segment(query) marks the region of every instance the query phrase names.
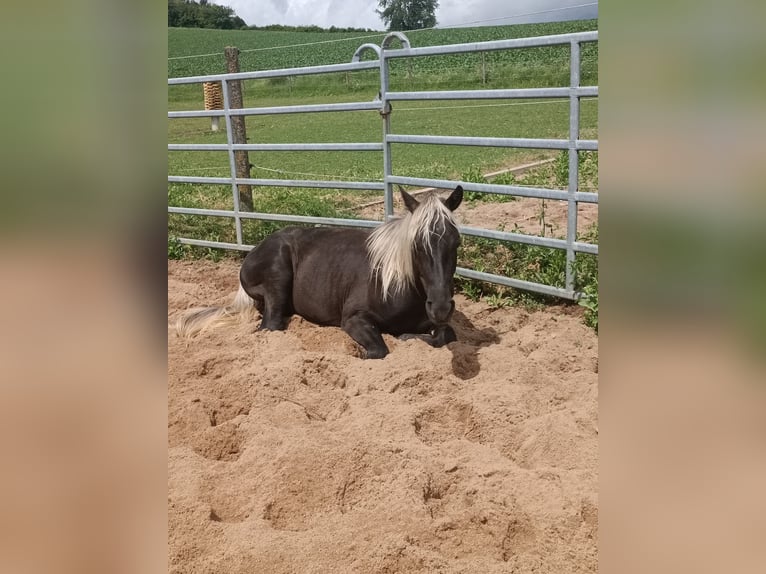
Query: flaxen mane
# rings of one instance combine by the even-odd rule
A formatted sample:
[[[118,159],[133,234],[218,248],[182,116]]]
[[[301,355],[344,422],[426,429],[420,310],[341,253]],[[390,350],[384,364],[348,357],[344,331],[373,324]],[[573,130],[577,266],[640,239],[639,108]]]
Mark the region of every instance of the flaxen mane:
[[[373,231],[367,241],[367,246],[373,274],[381,278],[383,301],[393,294],[401,293],[408,285],[414,284],[413,250],[417,243],[430,250],[431,246],[429,239],[431,233],[444,234],[448,225],[457,226],[452,213],[434,192],[429,192],[412,213],[408,212],[402,217],[393,218]]]

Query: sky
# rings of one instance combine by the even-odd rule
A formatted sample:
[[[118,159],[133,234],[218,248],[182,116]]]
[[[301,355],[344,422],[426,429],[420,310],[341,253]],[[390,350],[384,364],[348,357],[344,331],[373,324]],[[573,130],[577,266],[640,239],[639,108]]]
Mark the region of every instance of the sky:
[[[249,25],[261,26],[271,24],[296,25],[316,25],[327,29],[331,26],[365,28],[384,30],[385,26],[375,11],[378,7],[378,0],[212,0],[217,4],[229,6]],[[495,25],[598,18],[596,0],[440,0],[436,13],[437,27],[446,27],[458,25]],[[557,10],[565,7],[574,7],[566,10]]]

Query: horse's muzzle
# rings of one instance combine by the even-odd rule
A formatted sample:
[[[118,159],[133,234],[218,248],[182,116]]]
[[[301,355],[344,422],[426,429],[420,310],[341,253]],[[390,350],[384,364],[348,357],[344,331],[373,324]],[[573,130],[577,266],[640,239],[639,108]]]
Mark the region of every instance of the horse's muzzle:
[[[437,302],[429,300],[426,303],[426,311],[429,318],[437,325],[442,325],[448,323],[454,311],[455,307],[454,300],[449,300],[439,301]]]

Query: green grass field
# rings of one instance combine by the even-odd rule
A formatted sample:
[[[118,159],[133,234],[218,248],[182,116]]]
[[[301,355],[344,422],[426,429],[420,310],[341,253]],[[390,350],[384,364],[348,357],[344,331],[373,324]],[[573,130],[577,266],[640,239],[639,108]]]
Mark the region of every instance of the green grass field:
[[[223,72],[223,47],[234,44],[244,50],[323,42],[318,45],[242,53],[241,70],[261,69],[345,62],[361,42],[379,42],[383,35],[360,39],[360,33],[329,33],[168,29],[169,77]],[[395,105],[392,123],[394,133],[558,138],[568,136],[568,102],[564,101],[509,101],[401,102]],[[483,74],[480,55],[473,54],[394,61],[391,90],[453,87],[462,89],[557,85],[569,85],[569,46],[551,47],[486,53]],[[381,122],[377,112],[352,112],[348,113],[260,116],[246,118],[250,143],[327,142],[380,142]],[[352,73],[252,81],[244,82],[245,106],[272,106],[373,100],[380,86],[377,70]],[[396,145],[393,154],[396,173],[424,177],[457,177],[470,169],[488,171],[551,155],[541,151]],[[382,159],[379,153],[263,153],[251,154],[255,177],[286,177],[308,179],[347,178],[377,180],[382,179]],[[436,30],[410,33],[413,46],[435,45],[593,30],[597,28],[596,20],[557,23]],[[226,175],[229,169],[226,153],[173,153],[169,154],[169,173],[180,175]],[[208,118],[169,120],[169,143],[225,143],[225,132],[211,133]],[[201,85],[168,86],[169,110],[203,109]],[[583,85],[597,82],[597,43],[584,44],[582,57]],[[597,132],[597,101],[585,100],[582,105],[582,137],[594,137]],[[180,56],[218,52],[216,56],[179,60],[171,59]],[[340,42],[326,42],[344,38],[357,38]]]
[[[218,52],[218,56],[169,61],[169,76],[223,72],[222,48],[235,44],[243,50],[325,42],[321,45],[242,53],[242,70],[346,62],[357,46],[364,42],[379,42],[383,35],[359,39],[360,33],[329,33],[168,29],[169,57]],[[568,102],[562,101],[484,101],[402,102],[395,104],[392,126],[394,133],[559,138],[568,136]],[[568,85],[569,47],[556,47],[486,53],[483,75],[479,56],[475,54],[394,61],[401,69],[392,76],[392,90],[424,87],[491,88],[554,85]],[[247,117],[248,141],[262,143],[317,142],[378,142],[381,138],[381,120],[375,111]],[[377,70],[352,73],[244,82],[245,106],[272,106],[373,100],[379,87]],[[395,173],[424,177],[457,177],[470,170],[488,171],[552,155],[543,151],[395,145],[393,153]],[[251,155],[254,177],[381,180],[383,174],[381,153],[285,153],[263,152]],[[410,33],[413,46],[434,45],[593,30],[598,26],[596,20],[526,25],[434,30]],[[169,154],[169,172],[178,175],[226,175],[229,169],[226,153],[173,153]],[[211,133],[208,119],[169,120],[169,141],[175,143],[225,143],[225,132]],[[202,109],[201,85],[169,86],[169,108],[175,110]],[[582,56],[583,84],[597,83],[597,44],[585,44]],[[588,99],[582,102],[581,124],[583,137],[594,137],[597,132],[597,101]],[[357,38],[339,43],[326,41],[344,38]]]

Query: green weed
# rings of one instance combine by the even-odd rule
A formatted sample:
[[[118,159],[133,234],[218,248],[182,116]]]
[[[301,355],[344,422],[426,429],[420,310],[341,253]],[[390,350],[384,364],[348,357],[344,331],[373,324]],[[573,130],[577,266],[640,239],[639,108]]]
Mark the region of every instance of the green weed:
[[[585,320],[586,324],[598,332],[598,315],[599,311],[598,304],[598,282],[596,277],[595,283],[589,284],[584,287],[580,298],[577,303],[586,309],[585,316]]]
[[[486,297],[486,302],[490,308],[497,309],[504,308],[513,304],[510,298],[500,293],[495,293]]]
[[[168,259],[172,259],[176,260],[183,259],[189,255],[189,246],[183,244],[178,241],[177,237],[173,236],[168,236]]]
[[[485,193],[474,191],[465,191],[464,198],[469,202],[474,203],[478,201],[490,203],[503,203],[517,200],[515,196],[492,193]],[[463,182],[483,183],[490,183],[482,173],[482,169],[476,166],[472,166],[461,174],[459,180]],[[492,183],[504,185],[514,185],[516,182],[514,174],[509,172],[501,174],[493,178]]]
[[[488,182],[479,168],[473,166],[462,173],[459,179],[464,182],[479,183],[484,184]],[[480,192],[472,191],[466,191],[463,198],[470,202],[473,202],[484,199],[487,195]]]
[[[577,303],[585,308],[585,323],[598,332],[599,293],[598,288],[598,260],[597,256],[582,253],[577,255],[573,267],[575,274],[575,289],[582,294]],[[590,243],[598,244],[598,225],[594,225],[577,239]]]
[[[463,237],[458,257],[459,266],[486,272],[564,288],[566,275],[566,254],[563,250],[517,243],[509,243],[477,237]],[[493,308],[519,304],[531,310],[556,301],[554,297],[458,277],[456,283],[457,289],[469,298],[476,301],[482,298]],[[582,294],[578,303],[585,308],[585,323],[598,331],[598,258],[588,254],[578,254],[573,265],[575,276],[575,289]],[[595,226],[578,239],[598,244],[598,228]]]
[[[580,151],[578,154],[578,189],[581,191],[598,191],[598,153],[593,151]],[[561,151],[556,157],[553,166],[553,173],[555,184],[558,188],[567,189],[569,180],[569,155],[567,151]]]
[[[181,243],[176,236],[168,236],[168,259],[178,260],[183,259],[205,259],[215,261],[219,261],[227,257],[234,257],[237,255],[226,250],[207,247],[194,246]]]
[[[486,283],[458,276],[455,279],[455,284],[458,292],[462,293],[472,301],[479,301],[485,293],[484,290],[488,287]]]
[[[321,190],[309,188],[289,188],[265,187],[254,190],[253,197],[254,211],[264,213],[276,213],[317,217],[348,217],[348,214],[344,215],[327,195],[328,190]],[[243,224],[243,239],[246,243],[254,245],[259,243],[269,235],[286,226],[295,224],[266,221],[246,220]]]

